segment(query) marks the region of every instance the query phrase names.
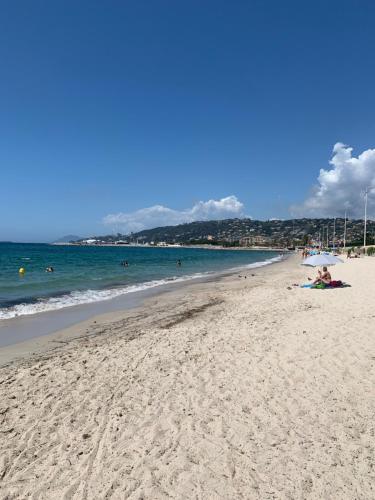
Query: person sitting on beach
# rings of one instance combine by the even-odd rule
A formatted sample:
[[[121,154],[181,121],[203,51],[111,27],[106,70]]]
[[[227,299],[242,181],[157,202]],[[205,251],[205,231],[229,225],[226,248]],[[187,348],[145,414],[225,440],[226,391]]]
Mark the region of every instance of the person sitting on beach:
[[[332,279],[332,278],[329,272],[328,271],[326,266],[323,267],[323,271],[322,273],[319,269],[317,278],[313,281],[313,284],[317,284],[324,283],[325,285],[329,285]]]

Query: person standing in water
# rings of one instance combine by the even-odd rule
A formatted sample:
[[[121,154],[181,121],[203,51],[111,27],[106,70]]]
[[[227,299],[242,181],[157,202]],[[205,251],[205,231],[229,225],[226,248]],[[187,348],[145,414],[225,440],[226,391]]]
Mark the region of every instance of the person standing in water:
[[[181,267],[182,264],[180,259],[178,259],[177,262],[177,267]]]

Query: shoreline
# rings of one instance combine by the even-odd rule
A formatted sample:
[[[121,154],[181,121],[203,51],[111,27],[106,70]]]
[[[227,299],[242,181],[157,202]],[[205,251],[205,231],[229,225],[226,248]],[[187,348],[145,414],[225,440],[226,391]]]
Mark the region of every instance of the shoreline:
[[[276,256],[271,259],[251,263],[247,265],[203,273],[188,274],[172,279],[167,278],[149,282],[141,282],[137,284],[119,286],[114,288],[105,288],[95,291],[97,297],[88,296],[85,302],[85,294],[91,294],[90,290],[82,291],[80,301],[75,298],[76,303],[69,303],[70,294],[63,293],[60,298],[66,302],[59,304],[55,304],[56,297],[47,298],[42,302],[38,300],[27,305],[27,307],[35,307],[34,311],[30,313],[19,314],[9,317],[0,318],[0,348],[28,340],[34,337],[44,336],[90,318],[99,314],[131,309],[141,305],[145,299],[186,286],[193,283],[203,283],[207,281],[215,280],[241,272],[249,272],[256,269],[263,268],[290,257],[287,253],[283,256]],[[24,307],[22,303],[14,307]]]
[[[76,330],[81,330],[103,318],[116,316],[116,318],[124,316],[135,310],[146,313],[148,305],[166,296],[163,306],[167,308],[170,307],[169,300],[172,304],[176,297],[185,293],[194,293],[195,288],[199,289],[207,284],[216,283],[225,280],[236,280],[239,273],[251,275],[262,270],[262,272],[288,261],[293,256],[289,255],[279,260],[265,264],[260,261],[257,266],[252,267],[231,269],[177,282],[172,281],[152,288],[133,292],[109,299],[88,304],[82,304],[74,306],[1,320],[0,331],[3,335],[6,330],[5,337],[17,336],[18,341],[9,343],[0,342],[0,367],[14,360],[22,359],[23,355],[29,356],[31,352],[36,354],[40,350],[45,350],[50,343],[60,338],[65,338],[70,335],[76,336]],[[33,333],[26,339],[24,332],[31,329]]]
[[[95,277],[95,269],[86,269],[87,279],[75,280],[76,269],[70,269],[71,276],[65,276],[63,271],[51,276],[52,280],[39,277],[40,285],[30,292],[27,287],[23,296],[23,289],[17,286],[17,277],[14,289],[10,290],[10,297],[7,301],[7,289],[2,295],[2,300],[0,310],[0,329],[2,320],[7,320],[87,304],[91,304],[109,300],[129,293],[138,292],[161,286],[170,283],[175,283],[199,279],[214,275],[238,270],[243,267],[255,265],[257,267],[266,262],[285,257],[289,252],[280,253],[273,251],[271,253],[258,250],[244,252],[239,258],[228,259],[228,253],[222,259],[214,258],[206,266],[202,258],[202,265],[197,264],[196,260],[189,266],[190,252],[188,256],[176,254],[179,258],[187,257],[187,266],[165,268],[165,262],[159,267],[151,257],[150,271],[145,269],[137,272],[141,257],[136,253],[135,260],[130,271],[125,273],[119,268],[106,269],[107,275],[101,273],[97,281]],[[108,261],[117,265],[116,256],[122,263],[123,255],[118,256],[117,252],[110,255]],[[54,264],[55,270],[60,270],[58,261],[61,257],[61,253],[54,258],[58,260]],[[14,278],[12,271],[6,269],[10,280]],[[196,251],[203,250],[206,260],[210,253],[206,254],[205,249],[195,248]],[[31,271],[42,271],[31,264]],[[162,251],[155,254],[162,259]],[[172,261],[169,253],[166,262]],[[78,251],[78,256],[82,261],[82,256]],[[21,260],[31,260],[21,257]],[[31,283],[26,283],[29,288]]]
[[[262,268],[246,278],[233,275],[217,281],[192,284],[179,290],[150,299],[140,308],[120,313],[110,313],[58,334],[46,348],[0,368],[0,416],[5,439],[0,440],[0,479],[3,496],[11,498],[34,497],[43,500],[54,498],[127,498],[131,499],[198,498],[205,500],[215,498],[316,498],[372,499],[375,461],[373,388],[375,384],[374,355],[375,350],[373,297],[375,293],[375,258],[352,259],[331,269],[333,278],[348,282],[351,288],[316,290],[294,287],[316,274],[314,269],[301,267],[298,255],[282,262]]]

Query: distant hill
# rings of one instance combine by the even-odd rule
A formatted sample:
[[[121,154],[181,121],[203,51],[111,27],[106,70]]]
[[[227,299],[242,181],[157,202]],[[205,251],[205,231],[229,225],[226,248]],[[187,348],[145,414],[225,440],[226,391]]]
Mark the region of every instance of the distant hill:
[[[327,242],[327,227],[329,244],[333,243],[333,232],[335,227],[335,243],[339,243],[343,239],[344,229],[344,218],[337,218],[334,226],[334,219],[320,218],[311,219],[307,218],[301,219],[281,220],[275,219],[264,221],[246,219],[231,219],[195,222],[171,226],[159,227],[145,230],[127,235],[122,234],[101,236],[95,236],[97,240],[104,242],[112,242],[121,241],[157,244],[161,242],[187,244],[200,244],[204,243],[234,245],[247,245],[252,246],[259,245],[272,246],[270,245],[290,246],[304,244],[313,240]],[[347,225],[347,244],[360,244],[363,239],[363,220],[348,220]],[[375,221],[368,221],[367,231],[368,237],[368,244],[374,244],[375,228]]]
[[[68,235],[64,236],[53,242],[56,243],[66,243],[78,241],[82,239],[80,236],[74,235]]]
[[[328,229],[328,239],[331,244],[335,227],[335,242],[343,239],[344,229],[344,219],[337,218],[334,225],[334,219],[306,219],[278,220],[270,220],[264,221],[248,219],[231,219],[216,221],[207,221],[157,228],[141,231],[132,235],[133,239],[146,242],[157,242],[164,241],[173,243],[212,242],[225,243],[242,242],[251,245],[284,245],[303,244],[312,239],[316,240],[320,238],[326,242]],[[347,241],[361,241],[363,237],[363,220],[349,220],[347,224]],[[368,221],[368,239],[371,244],[375,231],[375,221]]]

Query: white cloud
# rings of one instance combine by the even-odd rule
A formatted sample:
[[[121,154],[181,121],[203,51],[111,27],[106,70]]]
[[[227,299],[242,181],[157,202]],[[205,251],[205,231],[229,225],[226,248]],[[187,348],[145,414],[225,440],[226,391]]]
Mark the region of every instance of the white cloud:
[[[295,216],[343,216],[346,209],[349,217],[363,217],[364,205],[363,192],[369,186],[368,209],[370,215],[375,216],[375,149],[369,149],[361,153],[358,157],[352,156],[353,148],[337,142],[333,149],[333,156],[330,162],[332,169],[321,169],[317,180],[318,184],[314,187],[310,196],[300,205],[291,207],[291,213]]]
[[[244,216],[244,205],[234,195],[217,200],[200,201],[190,208],[179,211],[160,205],[145,208],[129,213],[125,213],[109,214],[103,218],[103,223],[114,227],[126,233],[133,231],[136,232],[145,229],[169,225],[176,225],[187,222],[231,218]]]

